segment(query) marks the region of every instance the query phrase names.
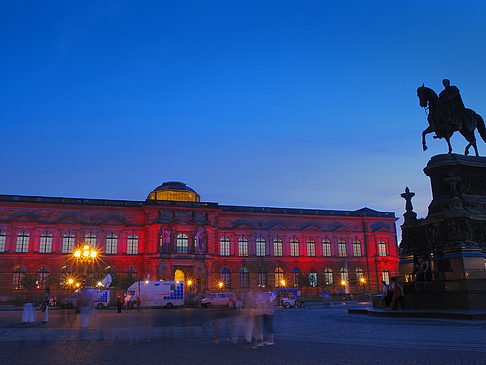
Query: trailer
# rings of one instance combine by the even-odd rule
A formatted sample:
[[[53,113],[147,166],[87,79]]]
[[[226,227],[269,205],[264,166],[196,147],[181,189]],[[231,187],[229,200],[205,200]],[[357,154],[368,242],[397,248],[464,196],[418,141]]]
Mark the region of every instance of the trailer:
[[[126,293],[133,299],[137,295],[140,299],[141,306],[146,307],[161,307],[170,308],[184,305],[184,281],[151,281],[147,280],[145,281],[140,281],[136,282],[129,287]]]

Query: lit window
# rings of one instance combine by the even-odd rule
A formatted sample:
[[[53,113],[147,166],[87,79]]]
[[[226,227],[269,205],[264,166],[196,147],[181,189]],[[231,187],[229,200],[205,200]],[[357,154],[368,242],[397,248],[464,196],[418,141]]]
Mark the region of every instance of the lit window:
[[[52,250],[52,239],[53,235],[50,232],[46,231],[41,233],[40,238],[39,252],[42,253],[50,253]]]
[[[283,279],[284,281],[284,274],[283,269],[278,267],[278,268],[275,269],[275,287],[280,287],[282,284]]]
[[[387,256],[387,251],[386,242],[382,240],[380,240],[378,244],[379,256]]]
[[[293,238],[290,242],[290,252],[291,256],[298,256],[300,255],[299,242],[296,238]]]
[[[138,254],[138,236],[135,234],[130,234],[127,239],[127,254]]]
[[[333,272],[331,268],[325,268],[324,272],[324,276],[325,284],[328,285],[332,285],[333,283]]]
[[[116,254],[117,252],[117,247],[118,237],[116,234],[112,233],[111,233],[107,235],[106,242],[106,253],[109,254]]]
[[[307,255],[310,256],[315,256],[315,241],[311,239],[310,238],[307,242]]]
[[[63,234],[62,243],[62,253],[69,253],[73,252],[75,243],[75,234],[72,232],[67,232]]]
[[[267,285],[267,273],[265,269],[264,268],[260,268],[258,271],[257,280],[257,285],[261,287],[266,287]]]
[[[317,287],[318,283],[318,276],[316,272],[310,272],[309,275],[309,286],[316,287]]]
[[[262,237],[258,237],[256,241],[256,255],[259,256],[265,256],[265,241]]]
[[[390,277],[389,270],[387,269],[383,269],[382,274],[382,281],[383,281],[388,285],[389,285],[389,281]]]
[[[344,267],[340,269],[340,273],[341,279],[342,281],[346,281],[347,283],[348,279],[348,274],[346,268],[344,268]]]
[[[16,252],[28,252],[29,242],[29,238],[30,236],[28,232],[26,231],[22,231],[18,233],[17,238]]]
[[[364,276],[364,272],[362,268],[358,267],[357,269],[356,267],[355,273],[356,271],[356,276],[358,279]]]
[[[177,235],[176,242],[176,253],[188,253],[188,238],[186,234],[181,233]]]
[[[353,253],[355,257],[359,257],[362,256],[361,242],[359,240],[355,240],[353,243]]]
[[[323,256],[331,256],[331,243],[328,239],[324,239],[326,240],[323,240]]]
[[[247,237],[243,236],[239,238],[239,250],[238,252],[239,256],[248,256],[248,241]]]
[[[246,268],[242,268],[239,273],[240,286],[241,288],[245,288],[249,286],[249,273],[247,269]]]
[[[226,288],[231,288],[231,272],[229,268],[223,268],[221,271],[221,280]]]
[[[346,241],[342,240],[339,240],[338,243],[338,255],[342,257],[347,256],[346,247]]]
[[[274,248],[274,256],[282,256],[283,254],[283,244],[282,239],[278,238],[277,238],[273,240]]]
[[[220,238],[220,255],[223,256],[229,256],[230,254],[230,240],[228,237],[224,236]]]
[[[2,252],[6,251],[6,235],[5,231],[0,230],[0,252]]]
[[[85,236],[85,240],[84,244],[90,245],[92,247],[96,247],[96,235],[94,233],[90,232]]]

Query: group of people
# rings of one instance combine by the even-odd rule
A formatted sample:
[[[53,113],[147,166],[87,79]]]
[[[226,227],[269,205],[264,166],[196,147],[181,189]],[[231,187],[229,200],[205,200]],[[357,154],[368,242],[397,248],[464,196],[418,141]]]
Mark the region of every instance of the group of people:
[[[240,335],[243,335],[247,344],[251,345],[252,350],[267,345],[274,345],[273,319],[275,308],[275,297],[270,294],[265,292],[262,287],[255,291],[251,290],[236,297],[231,297],[228,306],[229,312],[221,312],[220,316],[215,322],[215,343],[220,342],[221,332],[226,328],[228,333],[228,337],[234,345],[236,344]]]
[[[117,312],[121,314],[123,307],[124,304],[127,311],[128,311],[134,308],[135,307],[139,312],[141,304],[141,303],[140,299],[138,295],[131,295],[130,293],[126,293],[123,298],[121,294],[117,295],[116,303],[117,305]]]
[[[382,282],[383,288],[383,293],[380,299],[379,306],[381,308],[386,308],[390,310],[394,310],[399,303],[399,299],[404,295],[403,285],[397,282],[396,278],[391,278],[389,286],[385,281]]]

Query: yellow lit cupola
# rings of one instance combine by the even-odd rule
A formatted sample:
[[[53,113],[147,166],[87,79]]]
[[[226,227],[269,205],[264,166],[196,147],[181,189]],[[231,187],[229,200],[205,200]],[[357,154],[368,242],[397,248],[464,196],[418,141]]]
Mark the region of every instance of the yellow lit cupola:
[[[147,200],[185,201],[196,202],[200,202],[200,195],[198,194],[192,189],[185,184],[181,182],[172,181],[170,182],[165,182],[160,186],[155,189],[148,195]]]

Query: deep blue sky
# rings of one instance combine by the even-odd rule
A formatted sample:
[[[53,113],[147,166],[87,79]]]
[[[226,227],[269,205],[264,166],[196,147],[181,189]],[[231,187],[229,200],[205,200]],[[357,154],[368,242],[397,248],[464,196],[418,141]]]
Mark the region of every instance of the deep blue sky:
[[[429,182],[421,170],[432,155],[446,152],[446,143],[429,137],[429,151],[421,152],[420,133],[427,125],[424,111],[419,107],[415,89],[423,83],[440,92],[442,78],[448,77],[461,91],[465,105],[486,116],[486,14],[484,2],[430,1],[389,2],[257,1],[126,2],[122,1],[4,2],[0,12],[0,119],[2,128],[0,193],[13,194],[143,200],[153,188],[168,180],[184,181],[200,193],[203,200],[228,204],[356,210],[364,206],[403,214],[404,203],[399,195],[407,184],[417,195],[413,202],[419,215],[424,217],[430,197]],[[455,151],[462,152],[465,144],[459,135],[452,140]],[[486,155],[486,146],[481,140],[479,150]]]

